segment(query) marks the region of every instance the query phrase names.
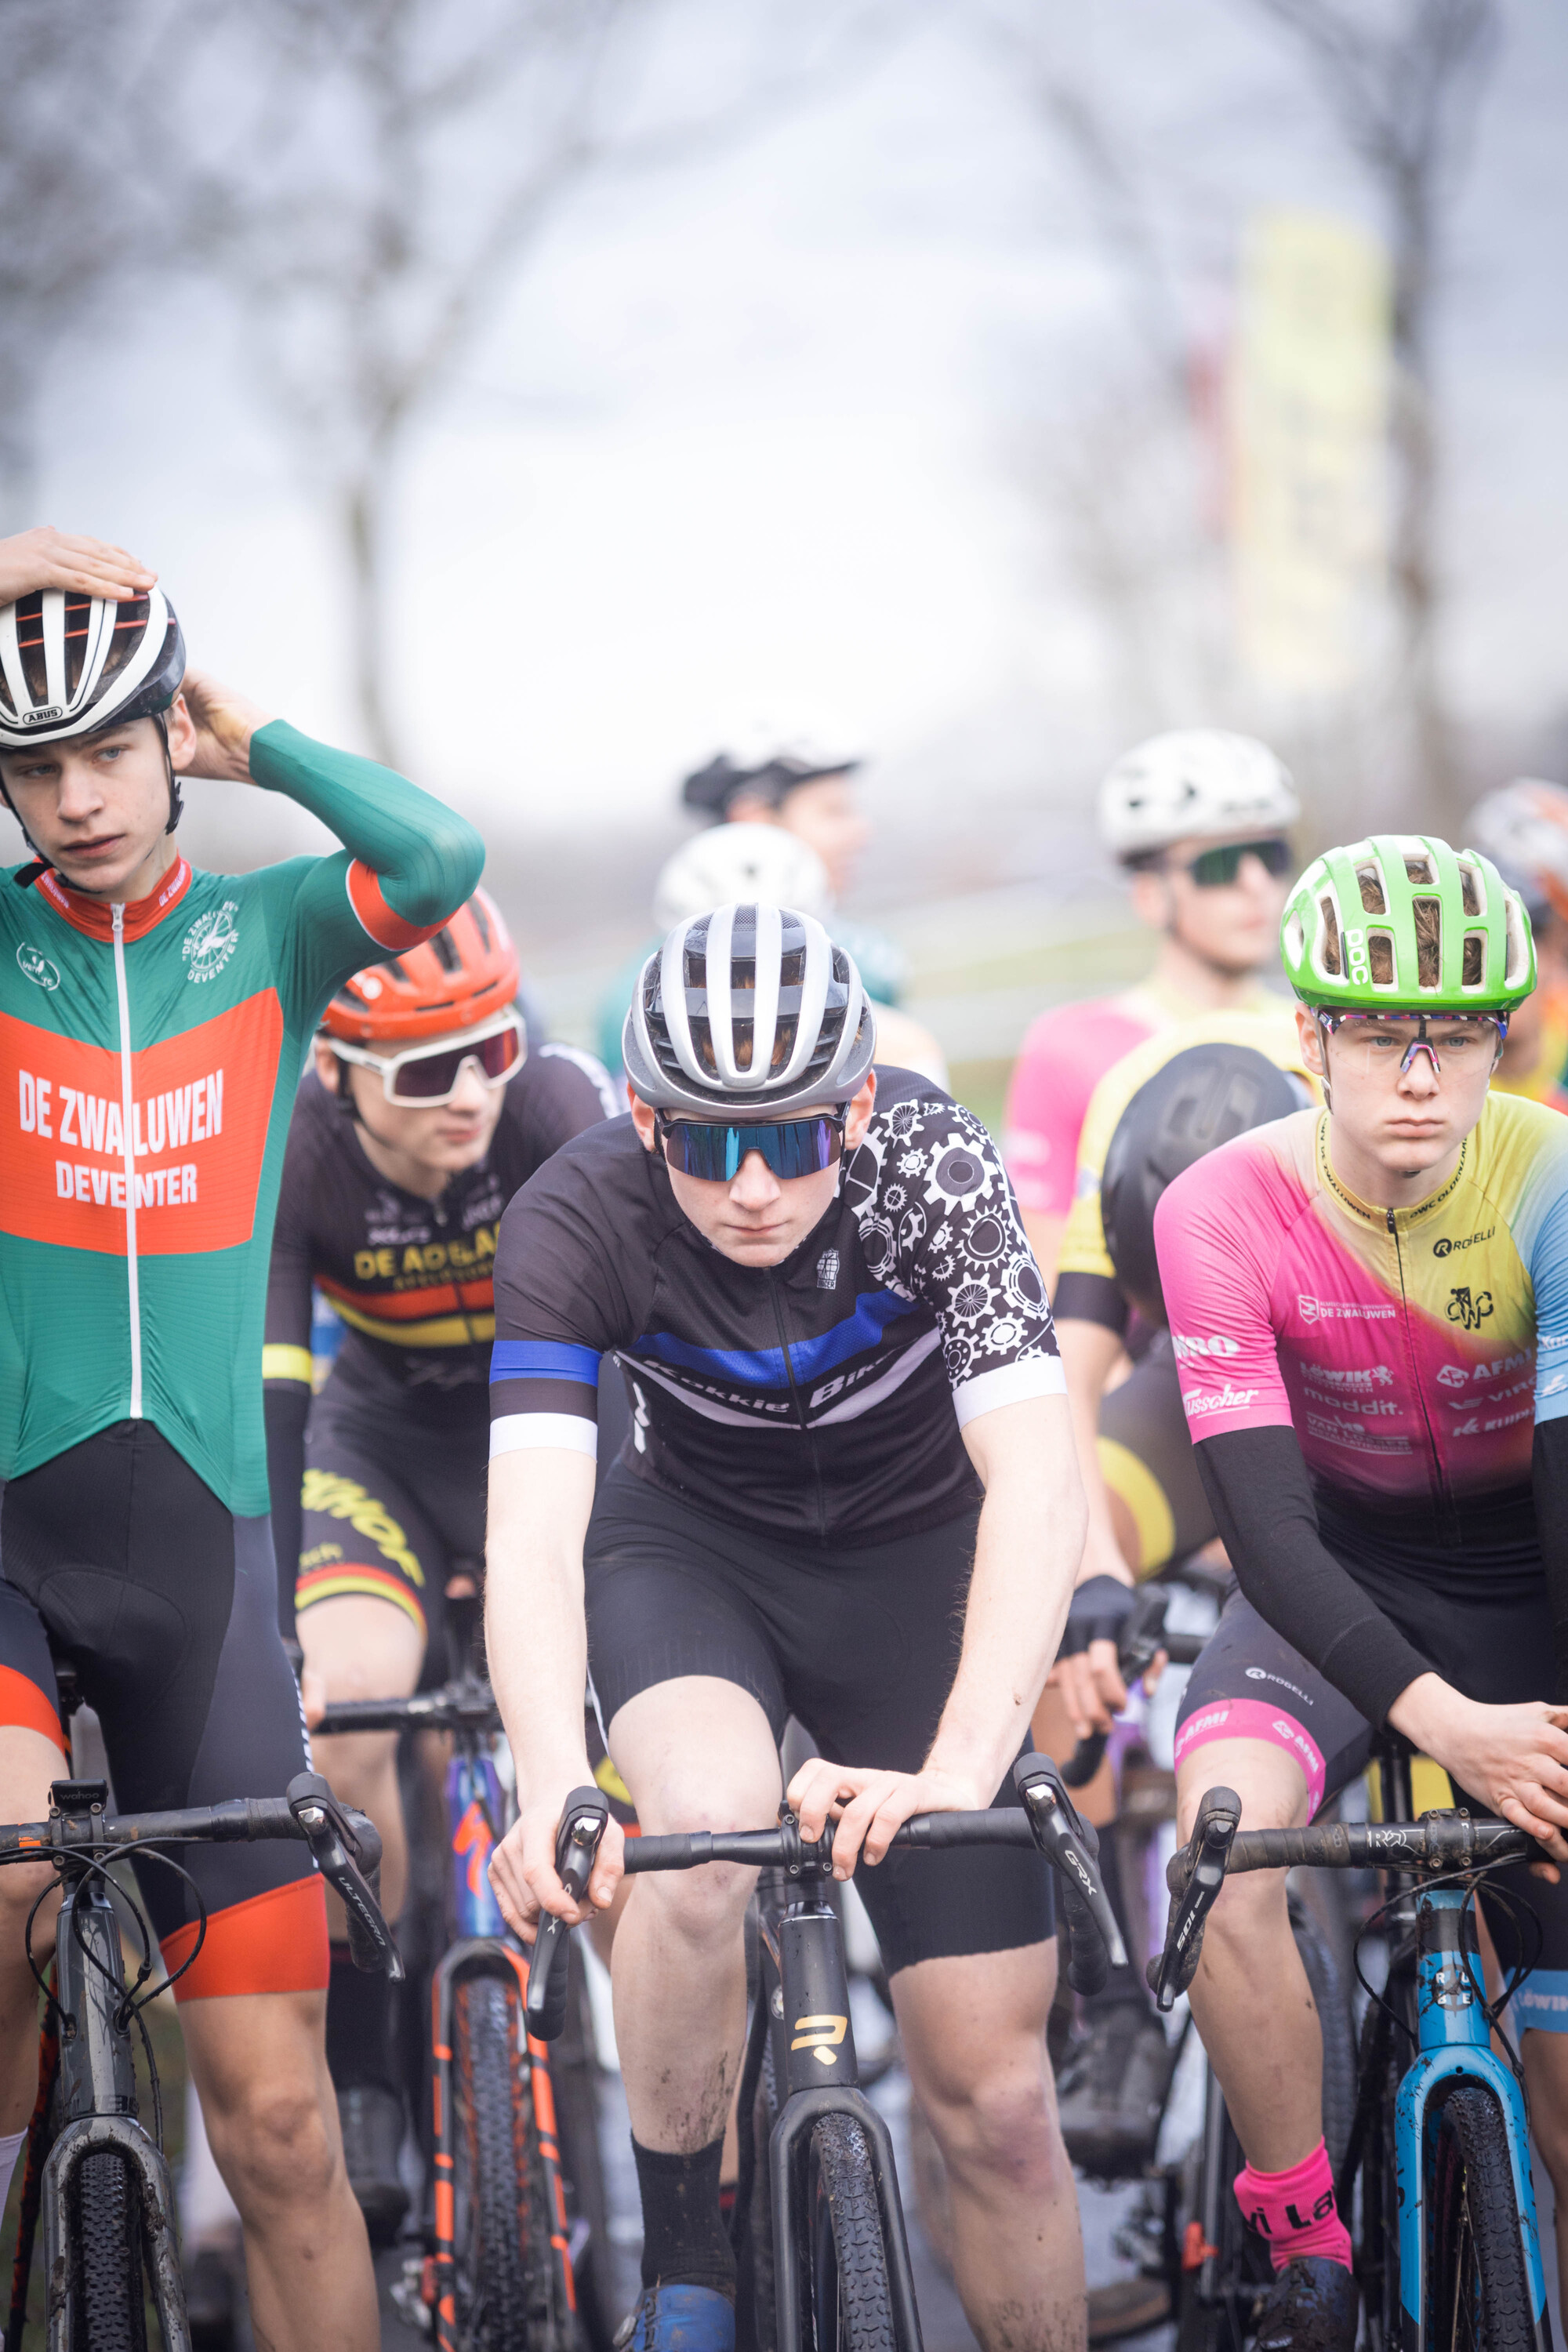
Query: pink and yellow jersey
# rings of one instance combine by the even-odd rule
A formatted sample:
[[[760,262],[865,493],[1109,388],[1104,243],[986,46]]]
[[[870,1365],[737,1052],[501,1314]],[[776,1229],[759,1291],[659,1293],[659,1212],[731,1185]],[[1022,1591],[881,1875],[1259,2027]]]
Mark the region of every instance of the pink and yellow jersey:
[[[1247,1134],[1204,1159],[1169,1186],[1155,1213],[1155,1234],[1188,1425],[1194,1442],[1235,1430],[1292,1426],[1314,1481],[1385,1511],[1401,1503],[1427,1507],[1529,1486],[1533,1423],[1568,1414],[1568,1120],[1542,1104],[1492,1094],[1449,1181],[1416,1207],[1392,1212],[1360,1202],[1337,1178],[1331,1164],[1329,1114],[1309,1109]]]

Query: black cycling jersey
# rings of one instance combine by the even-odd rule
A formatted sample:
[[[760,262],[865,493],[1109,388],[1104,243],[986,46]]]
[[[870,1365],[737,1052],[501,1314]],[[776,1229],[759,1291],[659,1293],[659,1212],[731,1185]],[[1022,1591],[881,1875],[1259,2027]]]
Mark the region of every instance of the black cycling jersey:
[[[383,1180],[365,1157],[355,1124],[311,1071],[300,1086],[287,1147],[269,1277],[263,1364],[268,1410],[268,1467],[278,1557],[289,1570],[299,1557],[305,1424],[311,1390],[311,1289],[317,1284],[347,1326],[324,1396],[375,1429],[396,1459],[398,1426],[480,1437],[494,1313],[491,1275],[500,1218],[510,1198],[569,1138],[604,1120],[616,1106],[600,1065],[570,1046],[536,1046],[508,1087],[489,1151],[475,1168],[456,1173],[433,1202]]]
[[[1047,1301],[999,1155],[982,1125],[924,1078],[904,1070],[882,1070],[868,1136],[844,1167],[833,1203],[810,1234],[777,1268],[743,1268],[711,1248],[678,1206],[661,1158],[645,1151],[628,1118],[582,1134],[521,1190],[502,1218],[496,1264],[497,1339],[491,1373],[492,1454],[540,1444],[595,1452],[599,1358],[616,1351],[629,1374],[635,1423],[622,1456],[644,1480],[731,1519],[829,1544],[870,1544],[952,1519],[981,1496],[960,1426],[997,1405],[1064,1389]]]

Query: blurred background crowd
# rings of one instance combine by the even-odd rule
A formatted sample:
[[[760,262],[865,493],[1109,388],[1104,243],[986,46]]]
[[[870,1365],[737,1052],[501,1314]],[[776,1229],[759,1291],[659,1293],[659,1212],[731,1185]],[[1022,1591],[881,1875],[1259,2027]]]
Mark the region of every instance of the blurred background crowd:
[[[1220,724],[1263,736],[1289,763],[1305,805],[1299,848],[1397,824],[1457,834],[1473,800],[1510,775],[1568,773],[1564,201],[1568,19],[1541,0],[1112,0],[1086,11],[1030,0],[5,0],[7,104],[0,113],[0,529],[46,519],[143,551],[176,598],[195,657],[310,730],[392,760],[479,822],[537,1005],[559,1034],[592,1045],[613,976],[651,932],[656,874],[700,821],[679,787],[721,751],[765,740],[859,760],[847,824],[826,863],[847,915],[881,934],[906,1011],[935,1036],[961,1095],[994,1121],[1026,1025],[1050,1003],[1131,981],[1153,952],[1094,833],[1094,787],[1118,751],[1163,727]],[[189,847],[205,865],[242,867],[309,843],[305,819],[272,798],[211,784],[190,795]]]

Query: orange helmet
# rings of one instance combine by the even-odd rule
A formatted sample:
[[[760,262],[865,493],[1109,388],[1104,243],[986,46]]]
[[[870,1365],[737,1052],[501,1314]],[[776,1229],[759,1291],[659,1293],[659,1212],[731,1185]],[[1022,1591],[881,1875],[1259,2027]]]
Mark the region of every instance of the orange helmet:
[[[518,958],[498,908],[481,887],[429,940],[364,969],[348,981],[330,1003],[321,1024],[324,1034],[363,1045],[395,1047],[472,1027],[509,1007],[520,985]]]

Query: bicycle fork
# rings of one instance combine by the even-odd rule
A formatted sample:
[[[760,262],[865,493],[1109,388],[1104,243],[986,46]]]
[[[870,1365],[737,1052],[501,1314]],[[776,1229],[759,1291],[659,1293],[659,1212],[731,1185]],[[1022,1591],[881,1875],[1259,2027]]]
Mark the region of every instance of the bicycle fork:
[[[457,1938],[438,1963],[432,1980],[434,2191],[434,2331],[437,2352],[457,2352],[455,2162],[452,2142],[452,2018],[458,1984],[465,1975],[515,1977],[521,2022],[528,1982],[528,1959],[510,1936],[490,1885],[488,1866],[503,1811],[499,1780],[490,1759],[458,1753],[448,1767],[447,1792],[451,1837]],[[574,2314],[577,2308],[548,2046],[530,2034],[526,2042],[531,2090],[544,2171],[552,2255],[566,2305]]]
[[[776,2081],[787,2088],[770,2141],[775,2278],[777,2352],[804,2352],[802,2260],[807,2157],[812,2127],[826,2114],[851,2116],[865,2133],[871,2155],[899,2352],[921,2352],[921,2337],[903,2214],[898,2193],[891,2137],[887,2123],[860,2090],[840,1927],[832,1906],[810,1898],[792,1907],[779,1925],[776,1948],[768,1945],[780,1979],[771,1994]]]
[[[1529,2158],[1529,2132],[1523,2095],[1512,2071],[1492,2050],[1473,1913],[1461,1888],[1436,1887],[1413,1893],[1417,1958],[1418,2050],[1398,2092],[1396,2141],[1403,2352],[1436,2352],[1426,2341],[1426,2277],[1432,2224],[1424,2196],[1432,2170],[1437,2099],[1458,2079],[1480,2083],[1496,2096],[1508,2139],[1515,2206],[1520,2219],[1536,2352],[1551,2352],[1552,2341]]]
[[[59,2016],[59,2094],[66,2122],[44,2165],[42,2186],[49,2352],[67,2352],[79,2339],[80,2322],[76,2307],[76,2251],[69,2239],[72,2189],[83,2161],[95,2154],[113,2151],[136,2179],[152,2294],[167,2352],[191,2352],[181,2272],[167,2161],[135,2118],[134,2078],[128,2033],[116,2023],[123,1986],[120,1930],[110,1895],[99,1877],[89,1875],[68,1886],[58,1922],[56,2000]]]

